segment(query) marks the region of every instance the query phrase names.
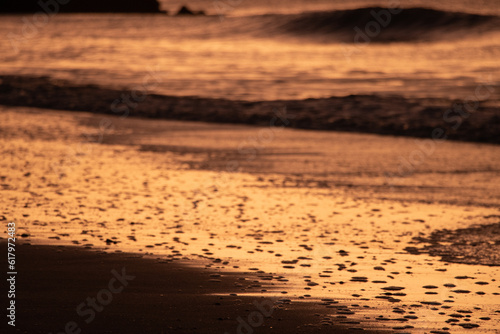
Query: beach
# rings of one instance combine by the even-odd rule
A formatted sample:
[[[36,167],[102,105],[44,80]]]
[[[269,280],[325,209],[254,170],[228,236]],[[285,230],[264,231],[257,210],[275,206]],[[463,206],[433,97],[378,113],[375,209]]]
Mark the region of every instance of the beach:
[[[500,326],[500,78],[500,3],[496,0],[389,1],[381,0],[239,0],[189,1],[8,0],[0,6],[0,212],[4,310],[3,333],[237,333],[293,333],[496,334]]]
[[[203,268],[195,268],[135,254],[114,254],[85,250],[75,247],[45,246],[21,246],[18,251],[21,274],[17,283],[18,294],[17,299],[18,316],[16,320],[21,333],[66,333],[70,332],[107,333],[115,332],[126,333],[148,332],[153,333],[266,333],[293,332],[298,333],[327,332],[350,333],[349,324],[335,322],[327,315],[319,316],[324,311],[321,306],[304,303],[290,303],[287,298],[247,295],[262,275],[251,273],[239,274]],[[116,277],[125,281],[125,286]],[[261,287],[269,287],[264,282]],[[372,334],[378,331],[365,331]]]
[[[498,257],[498,223],[499,219],[497,187],[499,174],[493,167],[499,164],[490,157],[499,157],[497,145],[445,141],[436,146],[434,154],[415,171],[397,177],[399,158],[416,146],[414,138],[298,130],[282,128],[154,120],[20,107],[2,107],[1,152],[3,221],[16,221],[18,256],[19,286],[19,328],[25,332],[58,331],[70,319],[82,320],[73,309],[88,296],[95,296],[113,276],[110,271],[128,267],[135,277],[108,309],[103,310],[87,332],[103,333],[116,331],[117,317],[130,319],[119,332],[135,332],[147,322],[151,332],[202,332],[237,332],[237,317],[247,318],[254,300],[271,299],[278,315],[254,328],[256,332],[311,332],[341,328],[346,331],[459,332],[468,326],[484,333],[494,333],[498,325]],[[489,225],[476,233],[485,250],[479,261],[464,251],[467,240],[461,240],[462,247],[453,247],[453,229]],[[430,238],[436,230],[448,238],[449,251],[432,252],[423,238]],[[53,299],[56,290],[72,309]],[[268,141],[254,142],[267,130]],[[187,293],[172,297],[172,291],[181,289]],[[390,150],[384,149],[384,140],[393,143]],[[223,302],[214,301],[218,295],[225,297]],[[462,163],[450,166],[447,159]],[[40,290],[34,282],[47,285]],[[81,274],[96,278],[88,281]],[[40,318],[28,316],[36,311]],[[39,298],[32,297],[43,290]]]

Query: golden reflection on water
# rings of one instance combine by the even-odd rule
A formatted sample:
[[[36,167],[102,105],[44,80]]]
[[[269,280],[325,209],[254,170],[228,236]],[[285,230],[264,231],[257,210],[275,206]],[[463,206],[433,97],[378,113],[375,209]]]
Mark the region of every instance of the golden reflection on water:
[[[149,67],[157,68],[162,81],[153,91],[160,94],[251,100],[301,99],[319,97],[342,96],[353,94],[376,94],[465,99],[482,82],[495,82],[499,76],[498,59],[500,51],[497,45],[499,38],[498,31],[470,36],[460,33],[452,38],[424,43],[340,43],[328,35],[324,43],[318,43],[317,39],[297,38],[284,35],[274,35],[274,30],[266,31],[251,19],[230,19],[221,23],[217,17],[206,17],[193,21],[188,18],[172,18],[161,16],[144,17],[139,15],[103,15],[94,17],[82,15],[58,15],[33,38],[22,46],[22,51],[15,55],[8,51],[0,54],[0,73],[33,76],[43,75],[55,78],[63,78],[73,82],[118,87],[133,87],[140,84]],[[17,17],[3,17],[1,27],[7,31],[21,31],[23,22]],[[0,47],[5,50],[12,50],[8,39],[0,39]],[[250,24],[257,24],[254,28],[261,31],[262,36],[253,34]],[[85,26],[85,30],[72,28],[79,25]],[[498,90],[492,97],[498,98]]]

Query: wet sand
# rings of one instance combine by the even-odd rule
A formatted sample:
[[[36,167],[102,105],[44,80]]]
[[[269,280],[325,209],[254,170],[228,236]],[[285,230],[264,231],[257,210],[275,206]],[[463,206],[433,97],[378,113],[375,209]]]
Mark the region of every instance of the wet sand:
[[[371,135],[305,131],[289,129],[135,119],[37,109],[3,107],[0,121],[2,209],[0,220],[17,222],[20,240],[36,245],[69,245],[109,252],[127,252],[219,272],[230,277],[259,277],[252,288],[238,293],[238,297],[289,299],[293,305],[321,310],[313,313],[302,312],[298,322],[289,321],[290,326],[310,324],[303,332],[314,332],[318,323],[324,322],[366,329],[419,333],[458,333],[467,328],[479,333],[495,333],[499,325],[499,264],[496,257],[486,266],[474,261],[464,264],[442,261],[441,257],[407,251],[407,247],[416,247],[415,238],[428,238],[437,230],[453,230],[497,224],[499,220],[500,147],[492,145],[441,141],[413,170],[400,170],[401,157],[408,157],[420,147],[414,139]],[[477,229],[484,254],[495,249],[496,239],[487,230]],[[106,266],[98,277],[106,283],[113,268]],[[224,296],[233,292],[222,289]],[[80,300],[71,298],[77,306]]]
[[[415,247],[408,247],[408,251],[418,254],[422,252],[430,254],[434,256],[441,256],[444,261],[450,262],[470,264],[479,264],[491,266],[496,266],[500,265],[500,221],[499,223],[483,225],[454,230],[446,229],[433,231],[430,236],[414,238],[416,244],[424,244],[425,246],[421,248]]]
[[[68,323],[74,323],[76,327],[86,333],[281,333],[335,332],[340,333],[351,333],[350,326],[328,316],[323,308],[313,304],[294,302],[262,293],[258,296],[245,296],[258,281],[263,288],[273,283],[264,281],[255,273],[224,273],[214,268],[208,269],[191,267],[163,259],[147,258],[137,254],[112,254],[73,247],[35,246],[20,244],[17,249],[18,277],[16,302],[17,306],[16,333],[63,333]],[[87,298],[95,299],[96,311],[91,316],[92,304],[88,304]],[[5,242],[1,242],[2,249],[6,247]],[[367,333],[377,333],[374,331],[363,331]]]

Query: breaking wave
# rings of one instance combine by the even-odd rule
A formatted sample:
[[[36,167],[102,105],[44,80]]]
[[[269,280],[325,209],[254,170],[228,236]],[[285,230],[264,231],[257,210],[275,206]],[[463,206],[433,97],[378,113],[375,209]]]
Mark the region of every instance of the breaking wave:
[[[443,39],[462,36],[466,34],[482,33],[500,29],[500,17],[495,16],[443,11],[423,8],[391,9],[376,7],[348,10],[321,12],[311,12],[298,15],[288,15],[278,27],[284,33],[312,38],[316,37],[342,41],[353,42],[368,40],[376,42],[407,41]]]

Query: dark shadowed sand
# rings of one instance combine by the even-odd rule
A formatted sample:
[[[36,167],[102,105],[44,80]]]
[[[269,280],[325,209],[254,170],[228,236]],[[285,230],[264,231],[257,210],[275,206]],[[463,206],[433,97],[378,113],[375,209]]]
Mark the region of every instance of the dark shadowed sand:
[[[362,320],[348,324],[327,314],[324,307],[310,303],[292,302],[288,299],[259,293],[254,296],[246,295],[258,281],[260,288],[269,288],[274,283],[262,280],[259,274],[247,272],[243,273],[230,273],[216,270],[191,267],[185,263],[181,264],[136,254],[112,254],[72,247],[40,246],[19,244],[17,250],[18,275],[16,300],[18,317],[15,333],[61,333],[67,325],[77,327],[84,333],[285,333],[358,333],[360,328],[370,326]],[[87,298],[95,298],[98,311],[91,315],[91,306],[86,305],[80,309],[82,316],[77,313],[78,305],[87,303]],[[110,293],[101,290],[110,291],[109,282],[114,279],[110,288],[118,292]],[[365,328],[364,333],[381,333]],[[7,247],[5,241],[0,243],[3,250]],[[357,331],[348,327],[358,327]],[[104,306],[98,302],[104,300]],[[339,309],[347,306],[339,305]]]
[[[437,230],[432,232],[429,236],[413,238],[416,244],[424,244],[425,246],[421,248],[413,247],[408,247],[407,250],[417,254],[422,252],[435,256],[440,256],[444,261],[469,264],[479,264],[491,266],[500,266],[500,221],[499,223],[475,226],[456,230],[450,229]]]

